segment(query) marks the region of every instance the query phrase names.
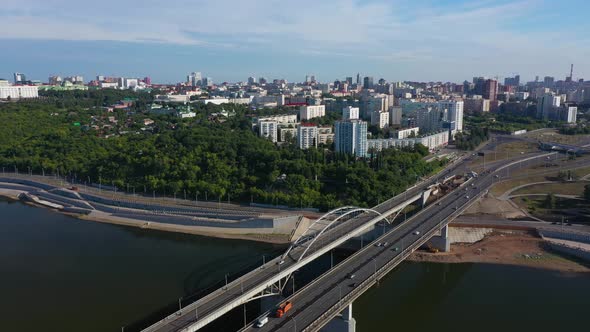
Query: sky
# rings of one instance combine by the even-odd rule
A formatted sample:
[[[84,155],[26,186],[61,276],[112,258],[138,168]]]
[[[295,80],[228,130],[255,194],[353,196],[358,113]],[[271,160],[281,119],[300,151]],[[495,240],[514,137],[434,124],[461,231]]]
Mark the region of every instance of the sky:
[[[394,81],[412,80],[461,82],[474,76],[505,77],[519,73],[524,80],[532,80],[537,75],[564,79],[572,62],[575,66],[574,77],[590,79],[590,0],[409,0],[144,0],[140,1],[122,0],[83,1],[75,0],[2,0],[0,7],[0,78],[12,79],[12,72],[24,72],[29,79],[47,80],[50,75],[83,75],[87,81],[98,75],[136,77],[150,76],[153,82],[168,83],[183,81],[188,73],[198,71],[218,82],[246,81],[247,77],[285,78],[290,81],[302,82],[307,74],[314,74],[318,80],[326,82],[359,74]]]

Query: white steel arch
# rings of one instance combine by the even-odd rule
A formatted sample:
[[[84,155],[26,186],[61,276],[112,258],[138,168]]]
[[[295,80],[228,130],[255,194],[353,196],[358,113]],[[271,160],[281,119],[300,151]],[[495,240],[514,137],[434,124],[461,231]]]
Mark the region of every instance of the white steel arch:
[[[293,249],[307,242],[309,242],[303,252],[296,261],[300,261],[305,255],[308,250],[323,233],[333,225],[343,218],[351,214],[359,212],[370,212],[381,216],[381,213],[372,209],[355,207],[353,206],[347,206],[335,209],[328,212],[317,219],[290,245],[286,252],[282,255],[281,260],[284,260]],[[333,215],[339,215],[335,219],[329,220],[320,231],[313,234],[310,234],[314,227]]]

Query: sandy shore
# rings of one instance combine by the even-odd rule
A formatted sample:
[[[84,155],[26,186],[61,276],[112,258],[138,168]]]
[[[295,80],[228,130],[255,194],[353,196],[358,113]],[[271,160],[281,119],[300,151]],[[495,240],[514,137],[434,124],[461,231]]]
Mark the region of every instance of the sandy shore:
[[[423,262],[458,263],[489,263],[513,265],[567,272],[580,273],[590,273],[590,264],[585,264],[560,255],[550,250],[541,238],[526,233],[516,234],[507,234],[495,232],[478,242],[473,244],[453,244],[449,253],[431,253],[423,251],[417,251],[409,257],[409,260]]]

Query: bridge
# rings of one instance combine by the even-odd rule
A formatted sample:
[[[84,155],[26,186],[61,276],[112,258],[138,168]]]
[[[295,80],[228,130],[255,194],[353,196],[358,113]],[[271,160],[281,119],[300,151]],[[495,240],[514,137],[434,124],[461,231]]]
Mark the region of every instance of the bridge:
[[[267,331],[276,331],[284,328],[299,331],[316,331],[328,324],[335,316],[344,312],[344,320],[334,320],[335,324],[346,322],[348,328],[354,324],[351,306],[352,302],[418,248],[440,232],[441,249],[448,249],[447,224],[485,193],[502,170],[508,171],[544,161],[557,153],[537,153],[518,161],[501,161],[488,165],[491,169],[465,183],[462,188],[444,196],[439,202],[423,209],[414,216],[383,235],[378,241],[389,243],[383,247],[367,246],[292,295],[293,309],[282,318],[270,318],[269,323],[260,330]],[[143,330],[147,332],[185,331],[190,332],[198,330],[235,308],[253,300],[271,296],[279,296],[294,272],[324,254],[348,241],[369,231],[379,222],[391,222],[407,206],[417,201],[424,204],[437,183],[442,182],[451,176],[467,171],[460,158],[437,175],[370,209],[347,206],[330,211],[311,224],[308,230],[299,236],[284,254],[220,288]],[[355,274],[354,285],[350,285],[353,281],[348,279],[351,274]]]

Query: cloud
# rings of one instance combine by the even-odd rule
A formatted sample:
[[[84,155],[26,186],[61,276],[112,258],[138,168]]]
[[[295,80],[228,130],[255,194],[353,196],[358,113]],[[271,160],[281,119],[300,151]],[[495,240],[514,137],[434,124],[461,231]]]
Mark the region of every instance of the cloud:
[[[301,0],[297,1],[261,0],[252,1],[234,0],[217,1],[207,0],[144,0],[140,2],[109,0],[86,2],[82,5],[74,0],[4,0],[0,10],[0,28],[3,33],[1,38],[18,39],[92,41],[115,41],[139,43],[162,43],[176,45],[195,45],[210,49],[285,52],[314,57],[344,57],[391,63],[414,61],[469,63],[501,62],[502,58],[533,58],[537,61],[548,61],[560,57],[565,47],[576,46],[571,58],[579,59],[588,54],[589,45],[578,41],[587,38],[582,32],[590,28],[586,22],[574,29],[548,31],[556,17],[553,3],[546,0],[456,0],[450,1],[428,0]],[[581,9],[588,6],[583,3],[578,5]]]

